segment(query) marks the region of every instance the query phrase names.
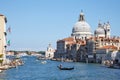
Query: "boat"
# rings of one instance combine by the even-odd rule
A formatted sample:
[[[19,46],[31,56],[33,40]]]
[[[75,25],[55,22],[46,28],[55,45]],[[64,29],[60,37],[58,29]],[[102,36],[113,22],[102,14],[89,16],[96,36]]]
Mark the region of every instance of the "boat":
[[[40,60],[45,60],[47,59],[43,56],[37,56],[37,59]]]
[[[73,67],[64,67],[56,66],[61,70],[73,70],[75,68]]]
[[[41,61],[42,64],[46,64],[48,62],[46,61]]]
[[[120,69],[120,66],[116,65],[111,65],[113,66],[108,66],[108,68],[119,69]]]

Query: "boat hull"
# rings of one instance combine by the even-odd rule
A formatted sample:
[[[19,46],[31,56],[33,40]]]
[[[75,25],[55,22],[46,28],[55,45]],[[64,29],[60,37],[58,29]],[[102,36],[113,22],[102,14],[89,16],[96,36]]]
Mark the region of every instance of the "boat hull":
[[[59,67],[59,66],[57,67],[61,70],[73,70],[75,68],[73,67],[69,68],[65,67]]]

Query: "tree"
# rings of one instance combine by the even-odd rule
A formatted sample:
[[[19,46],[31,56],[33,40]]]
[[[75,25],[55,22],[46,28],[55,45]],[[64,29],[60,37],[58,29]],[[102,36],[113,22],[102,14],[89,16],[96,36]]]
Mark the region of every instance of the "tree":
[[[0,63],[2,66],[3,60],[3,54],[0,54]]]

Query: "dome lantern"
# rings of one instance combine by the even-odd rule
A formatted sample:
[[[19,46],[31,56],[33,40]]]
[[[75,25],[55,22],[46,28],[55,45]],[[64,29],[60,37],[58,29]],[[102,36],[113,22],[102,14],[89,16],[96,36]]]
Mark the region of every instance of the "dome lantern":
[[[84,14],[82,10],[81,11],[79,21],[85,21]]]

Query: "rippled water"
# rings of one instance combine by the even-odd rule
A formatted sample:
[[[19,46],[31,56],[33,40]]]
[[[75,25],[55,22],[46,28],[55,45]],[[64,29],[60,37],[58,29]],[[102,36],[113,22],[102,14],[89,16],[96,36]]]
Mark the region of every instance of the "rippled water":
[[[60,62],[47,60],[47,64],[40,64],[42,63],[38,60],[36,60],[36,57],[24,57],[23,59],[25,62],[26,63],[22,66],[16,67],[18,68],[13,68],[3,72],[4,73],[0,73],[0,80],[120,80],[120,69],[113,69],[102,67],[101,65],[97,64],[90,64],[80,63],[70,62],[72,63],[64,62]],[[63,64],[61,65],[68,67],[66,66],[70,67],[74,66],[75,68],[74,70],[66,71],[62,70],[64,71],[58,69],[57,66],[57,65],[61,64]]]

